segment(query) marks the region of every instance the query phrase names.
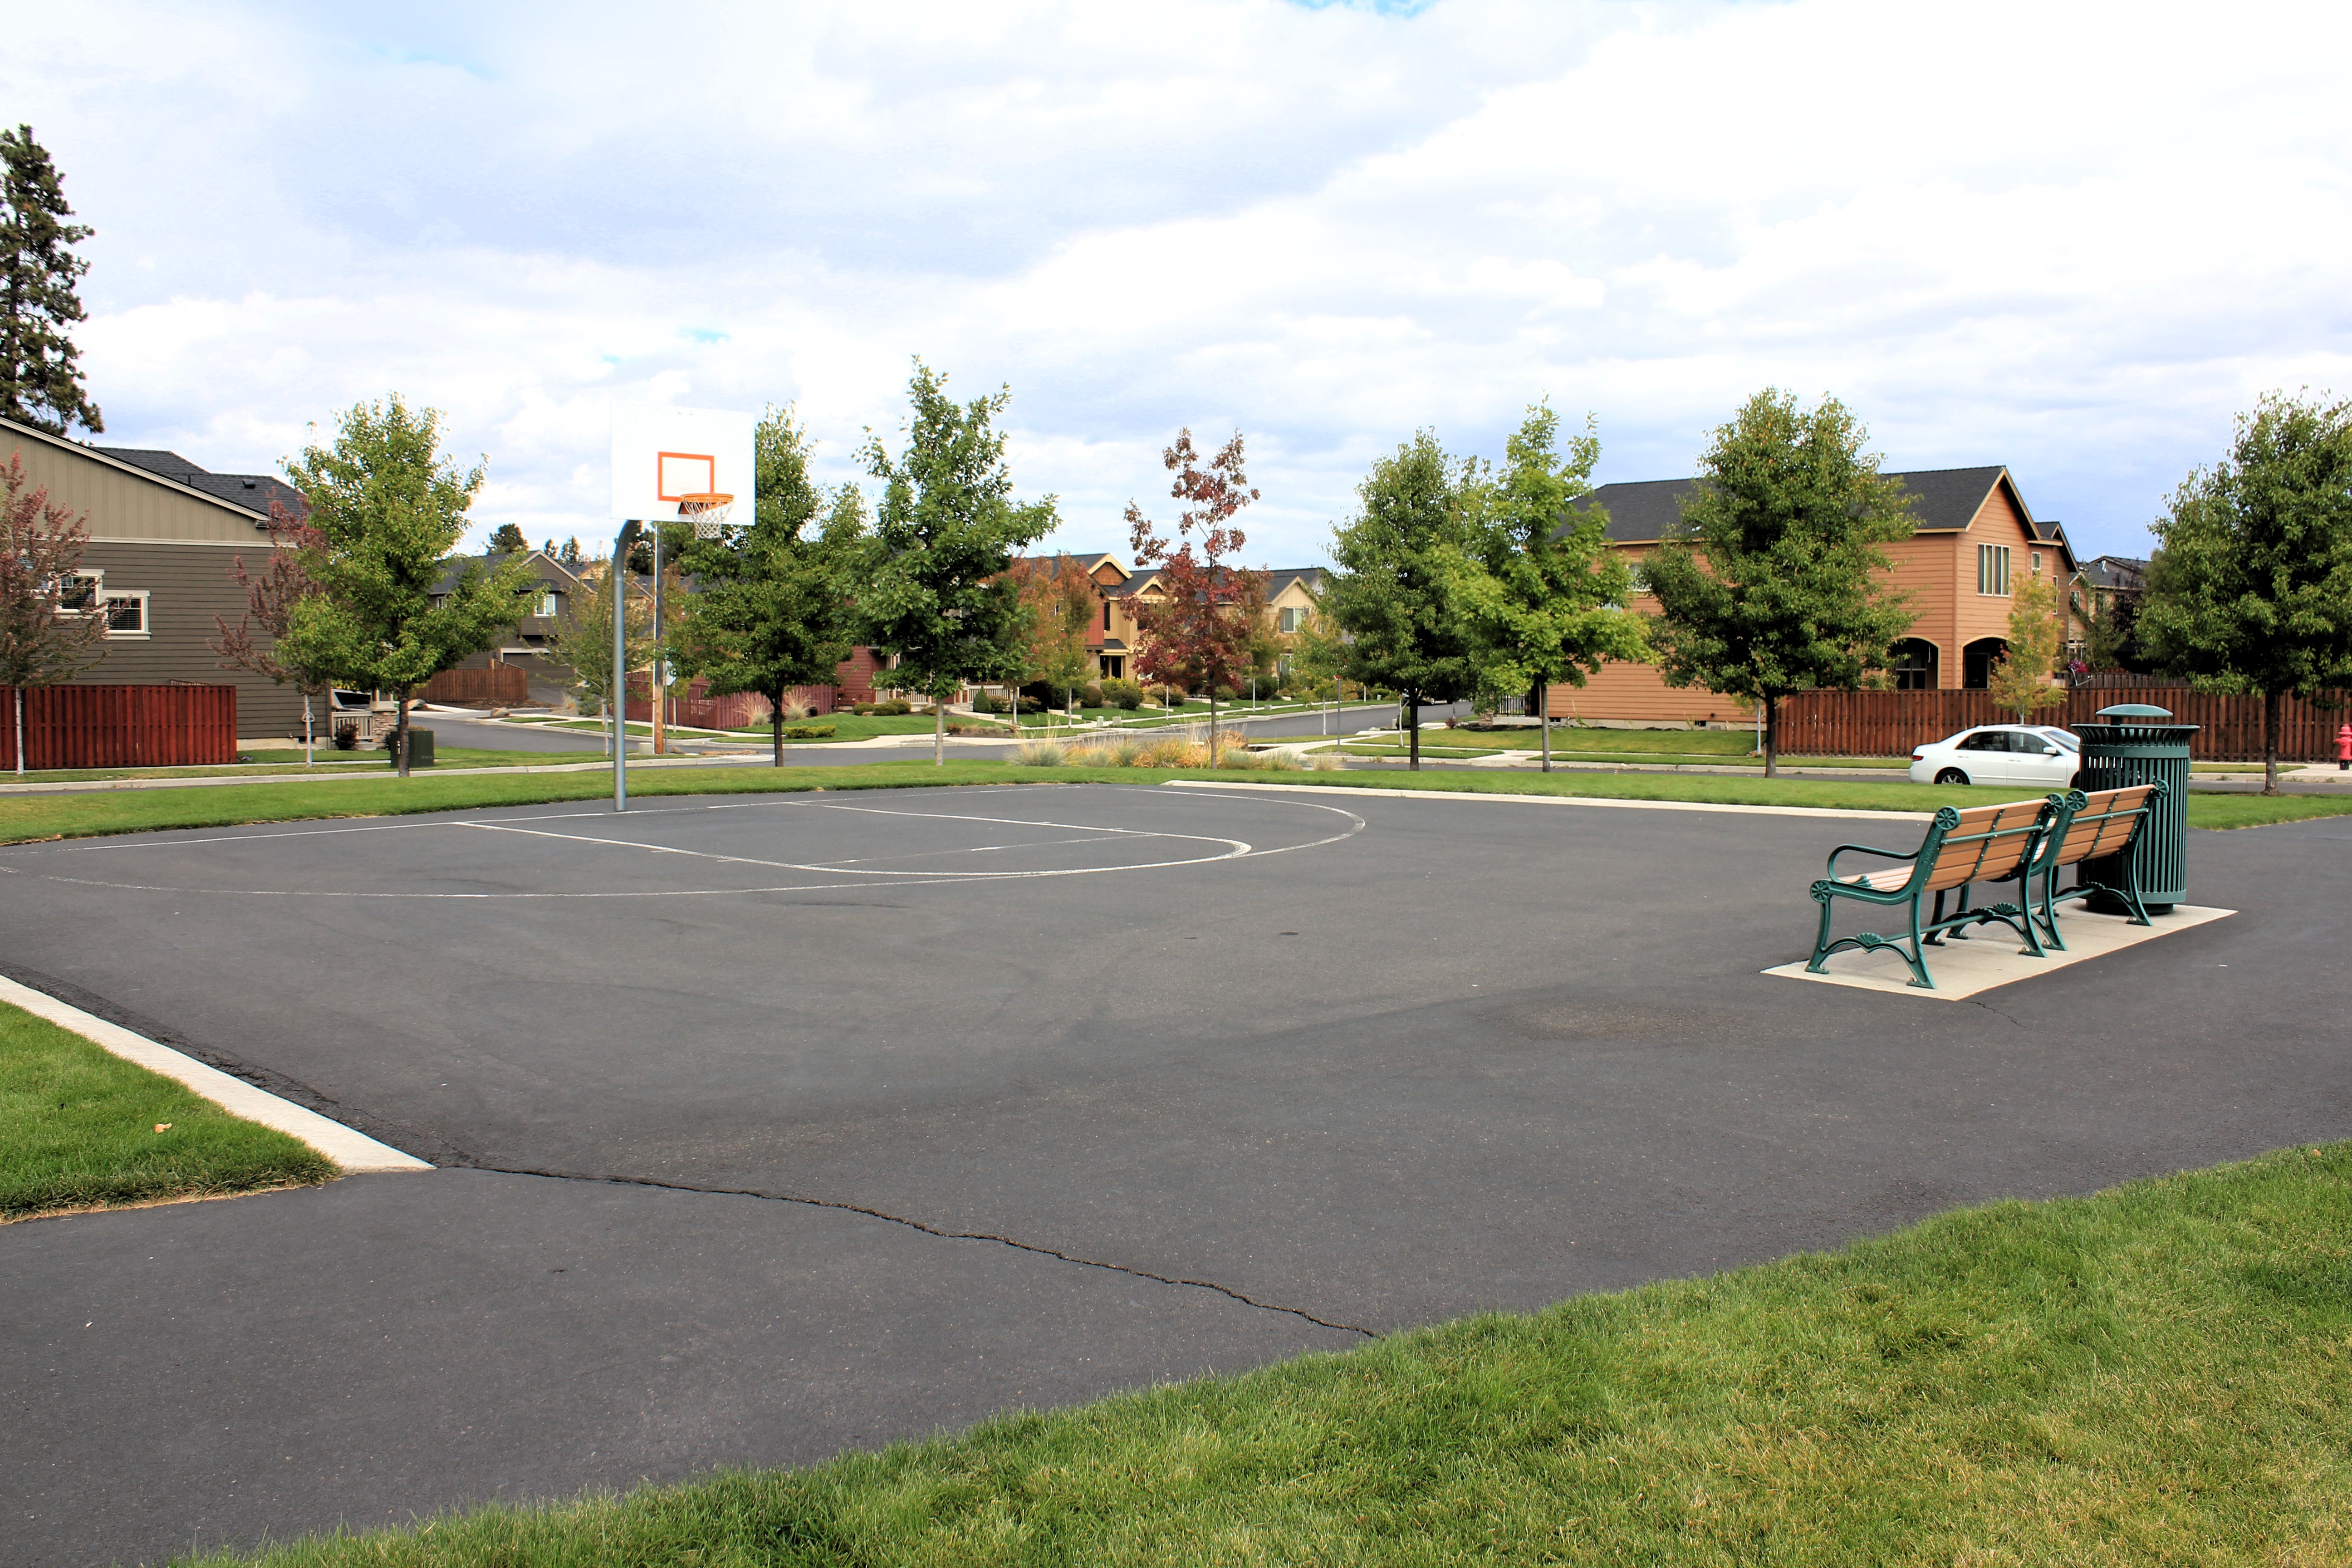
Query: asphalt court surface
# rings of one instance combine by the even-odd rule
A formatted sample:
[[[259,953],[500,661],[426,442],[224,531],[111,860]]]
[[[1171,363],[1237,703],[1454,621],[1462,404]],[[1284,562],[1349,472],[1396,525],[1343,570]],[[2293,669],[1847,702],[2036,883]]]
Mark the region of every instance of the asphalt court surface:
[[[1360,1342],[1362,1333],[1838,1245],[1962,1202],[2063,1193],[2347,1133],[2352,1076],[2340,1018],[2352,829],[2334,821],[2191,837],[2191,897],[2238,915],[1948,1006],[1763,976],[1811,946],[1811,882],[1831,844],[1916,836],[1914,823],[1081,785],[664,799],[622,816],[577,805],[0,848],[0,958],[12,976],[237,1069],[450,1170],[239,1200],[0,1228],[0,1314],[45,1352],[1,1370],[0,1492],[26,1501],[0,1529],[0,1560],[76,1563],[395,1518],[488,1496],[544,1497],[729,1463],[796,1463],[1028,1405]]]

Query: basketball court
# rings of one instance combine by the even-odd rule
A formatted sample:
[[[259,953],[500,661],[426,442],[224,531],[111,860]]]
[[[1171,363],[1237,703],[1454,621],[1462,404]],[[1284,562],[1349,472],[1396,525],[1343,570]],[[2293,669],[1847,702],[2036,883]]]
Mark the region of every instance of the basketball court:
[[[1723,812],[1102,785],[1026,785],[580,805],[80,840],[0,848],[0,946],[16,978],[236,1071],[442,1168],[290,1194],[8,1227],[0,1312],[40,1330],[42,1383],[0,1471],[61,1507],[57,1454],[130,1441],[131,1460],[89,1452],[91,1518],[117,1521],[125,1461],[184,1547],[189,1507],[269,1459],[282,1489],[207,1541],[741,1463],[793,1463],[1034,1404],[1360,1342],[1364,1334],[1841,1244],[1964,1202],[2068,1192],[2343,1133],[2352,1105],[2339,1006],[2349,832],[2331,821],[2192,837],[2194,894],[2237,915],[1948,1004],[1764,975],[1808,950],[1821,857],[1853,822]],[[142,1348],[89,1360],[72,1335],[111,1311]],[[316,1465],[268,1446],[326,1410]],[[226,1387],[257,1415],[195,1442]],[[208,1369],[194,1382],[145,1376],[161,1363]]]

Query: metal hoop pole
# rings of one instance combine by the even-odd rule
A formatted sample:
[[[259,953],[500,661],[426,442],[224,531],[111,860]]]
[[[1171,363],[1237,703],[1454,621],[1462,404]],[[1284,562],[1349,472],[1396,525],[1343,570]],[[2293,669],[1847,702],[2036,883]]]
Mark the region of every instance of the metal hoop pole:
[[[614,809],[618,812],[626,810],[625,751],[625,576],[627,553],[642,529],[639,521],[627,521],[616,538],[608,581],[614,602],[613,659],[608,686],[608,705],[613,716]]]

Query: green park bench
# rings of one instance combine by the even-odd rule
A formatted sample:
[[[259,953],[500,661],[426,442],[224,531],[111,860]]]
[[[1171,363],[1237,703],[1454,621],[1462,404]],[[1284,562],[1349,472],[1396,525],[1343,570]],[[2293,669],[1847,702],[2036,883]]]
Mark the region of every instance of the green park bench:
[[[2064,950],[2057,921],[2057,903],[2103,893],[2126,906],[2135,925],[2151,925],[2137,886],[2134,857],[2127,852],[2159,803],[2166,787],[2159,782],[2072,796],[2073,808],[2063,828],[2053,828],[2035,868],[2042,889],[2035,920],[2052,947]],[[2121,887],[2086,879],[2083,868],[2089,862],[2112,857],[2121,870]],[[2056,886],[2059,871],[2074,868],[2075,884],[2061,892]]]
[[[1919,847],[1906,853],[1852,844],[1840,846],[1828,857],[1828,875],[1811,884],[1811,896],[1821,907],[1819,935],[1806,971],[1820,973],[1827,957],[1844,948],[1895,950],[1906,959],[1916,987],[1934,989],[1924,949],[1950,931],[1997,921],[2015,930],[2032,956],[2044,956],[2032,912],[2032,878],[2044,868],[2039,850],[2063,837],[2077,794],[1969,808],[1939,807]],[[1868,931],[1832,941],[1830,935],[1835,900],[1907,910],[1908,936],[1890,938]],[[2017,883],[2018,901],[1970,908],[1966,892],[1974,883]],[[1908,864],[1841,877],[1836,867],[1841,855],[1866,855]],[[1922,919],[1922,900],[1933,896],[1932,912]],[[1958,905],[1957,913],[1946,914],[1948,898]]]

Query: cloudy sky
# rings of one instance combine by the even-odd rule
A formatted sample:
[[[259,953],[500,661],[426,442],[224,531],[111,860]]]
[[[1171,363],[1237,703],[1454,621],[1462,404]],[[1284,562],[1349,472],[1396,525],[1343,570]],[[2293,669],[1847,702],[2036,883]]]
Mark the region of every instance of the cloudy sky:
[[[607,400],[616,392],[712,407],[792,402],[817,434],[825,477],[850,480],[864,428],[896,436],[911,355],[947,371],[963,395],[1011,384],[1013,473],[1023,493],[1059,495],[1063,545],[1124,550],[1121,507],[1165,495],[1157,454],[1179,427],[1247,434],[1259,503],[1247,555],[1278,566],[1318,561],[1369,461],[1425,425],[1454,450],[1492,454],[1530,401],[1598,418],[1604,481],[1685,474],[1711,427],[1763,384],[1844,399],[1894,468],[2009,464],[2037,515],[2064,521],[2082,554],[2144,552],[2146,521],[2189,468],[2221,451],[2232,415],[2271,386],[2352,388],[2352,8],[2337,5],[1692,3],[1464,0],[1391,5],[1203,0],[989,4],[144,5],[88,1],[14,12],[0,57],[8,120],[33,123],[93,237],[80,341],[109,444],[172,447],[215,470],[272,469],[342,405],[394,389],[446,412],[451,447],[489,463],[478,533],[514,520],[534,539],[605,533]]]

